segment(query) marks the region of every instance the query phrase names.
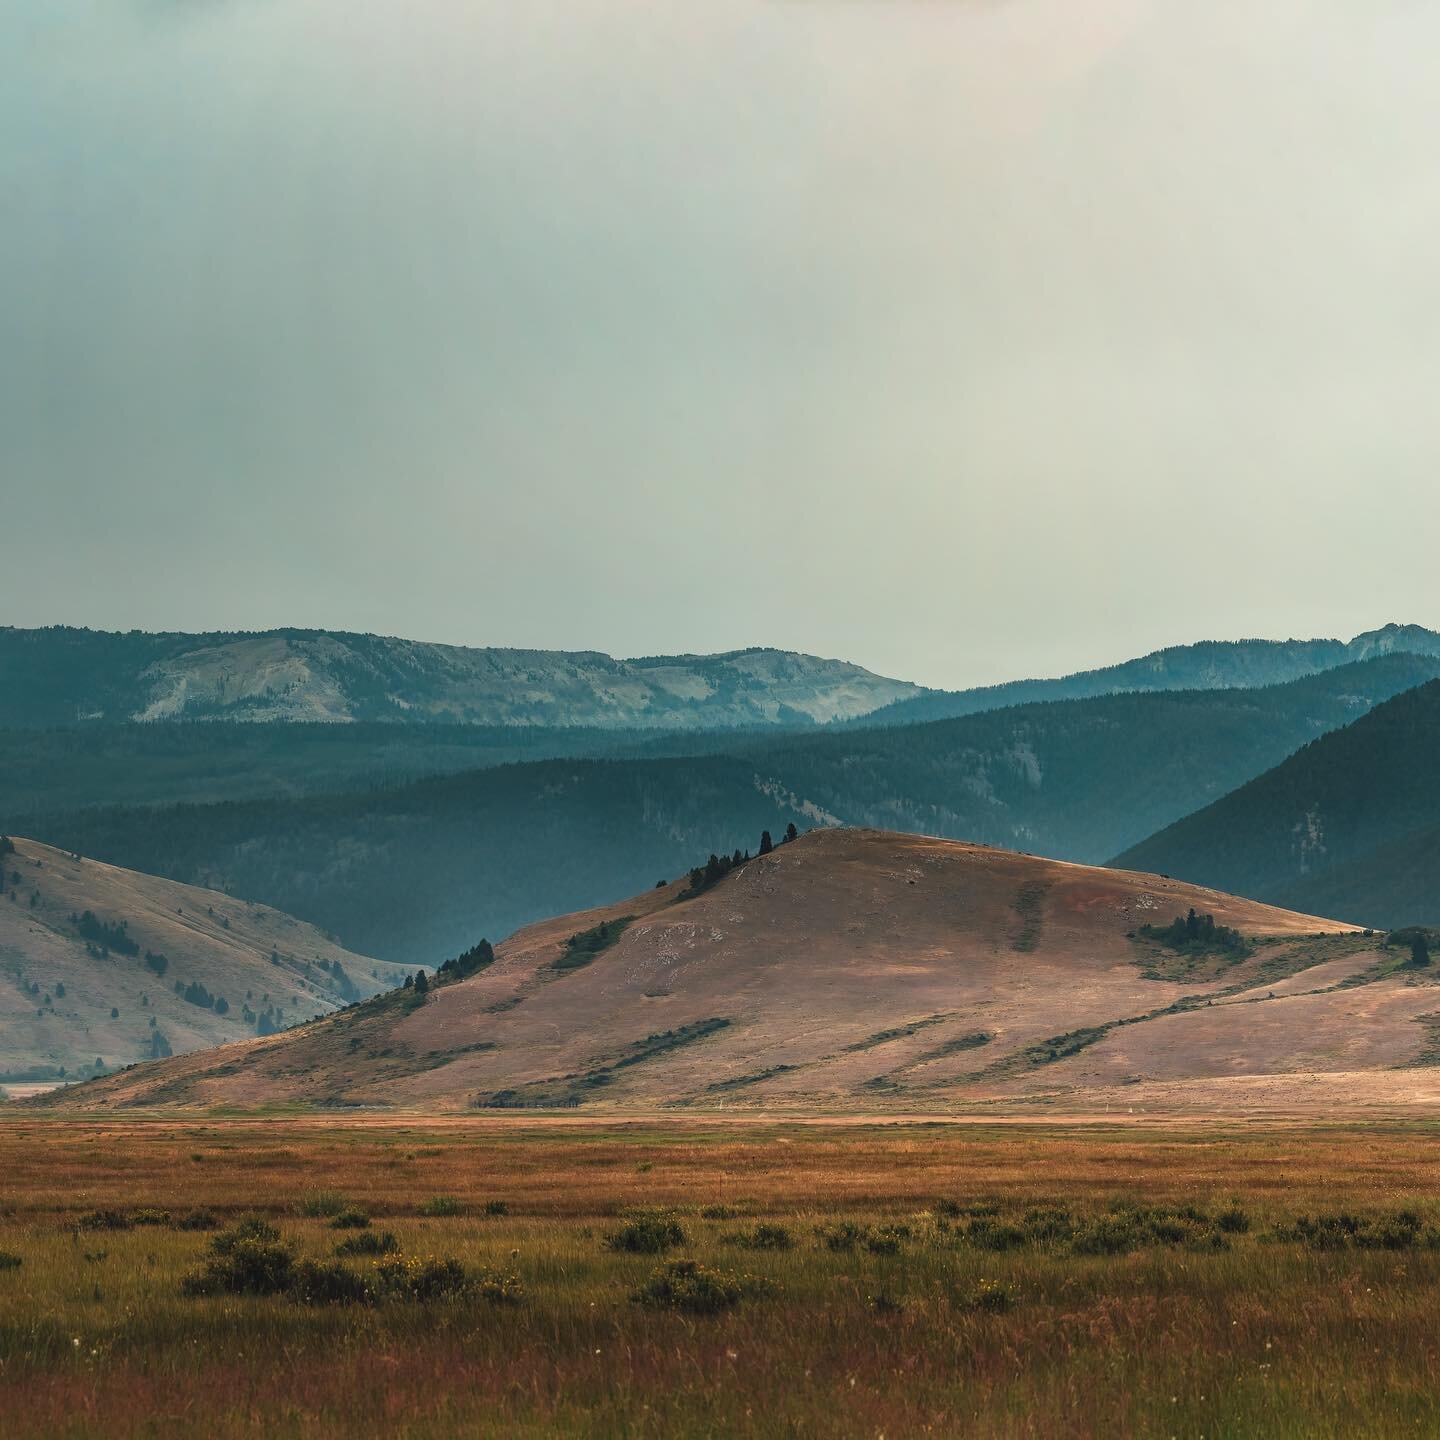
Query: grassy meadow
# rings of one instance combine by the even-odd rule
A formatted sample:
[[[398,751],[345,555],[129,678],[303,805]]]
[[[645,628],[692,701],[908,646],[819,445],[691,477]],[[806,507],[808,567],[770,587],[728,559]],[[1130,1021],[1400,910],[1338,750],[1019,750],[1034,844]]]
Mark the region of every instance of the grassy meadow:
[[[13,1110],[0,1121],[0,1432],[7,1436],[690,1436],[1379,1436],[1440,1434],[1440,1209],[1437,1135],[1426,1127],[1167,1131],[1073,1126],[603,1124],[244,1116],[203,1120],[39,1118]]]

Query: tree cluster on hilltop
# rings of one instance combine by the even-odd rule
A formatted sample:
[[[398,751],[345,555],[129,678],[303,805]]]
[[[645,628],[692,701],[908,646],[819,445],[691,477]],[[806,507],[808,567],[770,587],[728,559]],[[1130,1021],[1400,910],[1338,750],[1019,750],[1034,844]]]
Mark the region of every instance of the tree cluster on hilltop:
[[[1221,952],[1238,955],[1248,953],[1248,947],[1243,936],[1238,930],[1217,924],[1212,914],[1200,915],[1192,906],[1185,917],[1176,917],[1169,926],[1159,927],[1147,924],[1141,927],[1139,933],[1181,953],[1199,954]]]

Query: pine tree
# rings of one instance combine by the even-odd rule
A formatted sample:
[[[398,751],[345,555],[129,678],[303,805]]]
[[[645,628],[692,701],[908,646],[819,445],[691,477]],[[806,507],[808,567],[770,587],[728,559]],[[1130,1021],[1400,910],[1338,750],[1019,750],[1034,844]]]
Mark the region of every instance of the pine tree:
[[[1429,967],[1430,962],[1430,955],[1427,937],[1423,931],[1418,931],[1411,939],[1411,964],[1417,968]]]
[[[417,995],[425,995],[430,987],[424,969],[417,971],[414,981],[414,990]]]
[[[787,826],[784,839],[784,843],[791,842],[798,838],[798,831],[794,822],[790,822]]]
[[[768,829],[762,832],[759,848],[759,855],[763,856],[772,852],[774,847],[771,835]]]

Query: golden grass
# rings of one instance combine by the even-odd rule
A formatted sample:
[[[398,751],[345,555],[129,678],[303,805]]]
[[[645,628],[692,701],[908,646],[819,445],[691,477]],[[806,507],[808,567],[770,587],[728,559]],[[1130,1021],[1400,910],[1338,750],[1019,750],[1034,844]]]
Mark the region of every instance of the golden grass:
[[[1306,1211],[1415,1209],[1438,1225],[1436,1136],[1429,1128],[1152,1132],[1091,1127],[540,1125],[528,1121],[318,1120],[312,1117],[104,1121],[7,1116],[0,1124],[0,1246],[24,1263],[0,1274],[0,1431],[6,1436],[351,1436],[554,1435],[1381,1436],[1440,1433],[1440,1251],[1316,1251],[1266,1237],[1273,1225]],[[320,1190],[367,1208],[413,1254],[455,1255],[468,1265],[518,1273],[526,1292],[519,1307],[479,1301],[311,1309],[286,1298],[183,1298],[179,1280],[204,1254],[207,1236],[159,1228],[77,1233],[75,1220],[96,1207],[265,1212],[302,1254],[323,1258],[344,1235],[307,1211]],[[997,1204],[1006,1215],[1045,1203],[1096,1216],[1116,1202],[1219,1207],[1235,1199],[1251,1213],[1253,1228],[1221,1253],[1160,1244],[1094,1258],[1043,1245],[991,1254],[960,1243],[933,1211],[938,1201]],[[620,1213],[637,1205],[673,1207],[688,1237],[679,1254],[772,1280],[775,1292],[706,1318],[641,1307],[629,1298],[662,1259],[605,1248]],[[840,1220],[910,1227],[897,1255],[829,1250],[814,1229]],[[798,1242],[791,1251],[742,1251],[729,1238],[758,1219],[785,1225]],[[1014,1302],[1001,1314],[971,1304],[982,1280],[1001,1284]],[[430,1218],[420,1211],[433,1195],[456,1196],[461,1214]],[[702,1219],[699,1208],[722,1203],[742,1216]],[[510,1213],[483,1216],[484,1202],[499,1199]]]

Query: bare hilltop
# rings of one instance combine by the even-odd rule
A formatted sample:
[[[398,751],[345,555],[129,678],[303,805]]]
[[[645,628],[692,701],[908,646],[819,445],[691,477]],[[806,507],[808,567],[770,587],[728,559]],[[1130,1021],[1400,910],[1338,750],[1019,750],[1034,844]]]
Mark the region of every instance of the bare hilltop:
[[[1427,1097],[1437,1004],[1431,977],[1382,936],[1162,877],[1062,863],[976,845],[867,830],[829,830],[804,835],[713,880],[678,880],[621,903],[532,925],[485,955],[442,974],[426,994],[406,987],[284,1034],[140,1068],[84,1087],[67,1098],[94,1106],[294,1102],[323,1106],[595,1112],[1003,1113],[1017,1110],[1260,1109],[1402,1104]]]

